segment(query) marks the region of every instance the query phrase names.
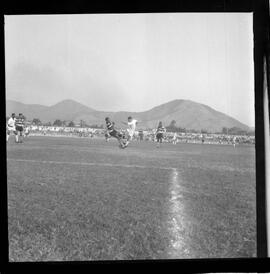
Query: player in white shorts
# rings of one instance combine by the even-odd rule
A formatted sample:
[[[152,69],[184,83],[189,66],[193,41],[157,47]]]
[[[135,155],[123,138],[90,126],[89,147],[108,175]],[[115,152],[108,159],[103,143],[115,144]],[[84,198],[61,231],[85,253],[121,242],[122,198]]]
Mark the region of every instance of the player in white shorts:
[[[8,143],[9,137],[11,132],[13,132],[14,136],[15,134],[16,141],[17,143],[18,139],[17,132],[16,130],[15,123],[16,122],[15,113],[12,113],[12,114],[8,121],[7,126],[7,133],[6,140]]]
[[[125,144],[126,147],[132,139],[135,133],[136,127],[138,123],[139,122],[135,119],[134,119],[130,116],[128,117],[128,121],[127,123],[123,122],[122,123],[128,126],[127,131],[128,135],[127,133],[127,142]]]
[[[232,142],[232,143],[235,148],[236,144],[236,137],[234,135]]]
[[[173,136],[172,142],[174,145],[177,144],[177,133],[175,132]]]

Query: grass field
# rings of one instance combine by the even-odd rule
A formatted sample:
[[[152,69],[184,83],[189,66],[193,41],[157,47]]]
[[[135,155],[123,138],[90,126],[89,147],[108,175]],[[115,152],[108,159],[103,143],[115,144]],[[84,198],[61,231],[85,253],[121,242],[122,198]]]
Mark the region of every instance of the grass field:
[[[107,144],[105,140],[51,137],[31,137],[22,144],[15,144],[11,137],[7,146],[9,248],[9,261],[109,260],[195,258],[215,258],[252,257],[256,256],[256,211],[255,180],[255,148],[251,146],[234,146],[190,144],[165,144],[160,148],[156,148],[154,143],[146,142],[134,142],[126,149],[119,149],[116,142],[111,139]]]

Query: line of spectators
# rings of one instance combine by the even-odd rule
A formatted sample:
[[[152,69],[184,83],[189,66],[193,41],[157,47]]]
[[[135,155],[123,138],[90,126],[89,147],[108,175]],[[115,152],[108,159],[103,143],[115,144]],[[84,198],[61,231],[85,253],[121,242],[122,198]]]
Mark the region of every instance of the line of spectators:
[[[164,137],[164,142],[173,143],[193,143],[216,144],[255,144],[255,136],[241,135],[212,134],[210,133],[206,134],[192,133],[175,133],[167,132]],[[100,138],[104,138],[106,131],[103,129],[86,128],[70,127],[43,126],[29,125],[29,128],[31,135],[63,136],[77,137]],[[142,131],[144,130],[140,130],[135,132],[135,140],[140,141],[155,141],[155,130]]]

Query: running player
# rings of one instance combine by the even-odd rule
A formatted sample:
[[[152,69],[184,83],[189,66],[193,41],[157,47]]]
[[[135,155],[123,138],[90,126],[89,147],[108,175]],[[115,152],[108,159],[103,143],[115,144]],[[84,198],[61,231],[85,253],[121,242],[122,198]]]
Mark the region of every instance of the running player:
[[[13,132],[13,133],[15,136],[16,143],[18,140],[18,138],[15,126],[16,119],[15,117],[15,113],[12,113],[12,114],[8,121],[7,126],[7,133],[6,140],[8,143],[9,137],[11,132]]]
[[[113,137],[117,139],[119,143],[119,147],[121,148],[125,148],[126,147],[124,142],[123,141],[123,135],[114,128],[114,122],[111,122],[109,117],[106,117],[105,119],[106,123],[107,133],[108,134],[112,137]]]
[[[166,132],[165,126],[164,128],[161,121],[160,120],[158,127],[156,131],[156,134],[157,144],[158,142],[157,147],[161,147],[160,146],[164,137],[164,133]]]
[[[128,117],[128,121],[127,123],[125,122],[121,122],[124,124],[128,126],[127,133],[127,140],[125,144],[125,147],[128,146],[129,142],[133,139],[138,122],[135,118],[134,120],[131,116]]]
[[[15,124],[17,133],[16,137],[17,136],[16,142],[18,143],[22,143],[23,134],[24,124],[24,118],[22,114],[23,113],[19,113],[19,117],[16,119]]]

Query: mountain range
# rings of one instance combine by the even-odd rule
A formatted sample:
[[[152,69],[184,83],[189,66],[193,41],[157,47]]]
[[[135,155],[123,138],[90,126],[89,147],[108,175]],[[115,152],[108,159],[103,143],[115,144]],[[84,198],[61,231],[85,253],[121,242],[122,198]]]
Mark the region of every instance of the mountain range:
[[[126,122],[129,115],[140,121],[139,128],[156,128],[158,121],[162,121],[165,126],[168,126],[172,120],[176,120],[176,126],[188,129],[200,130],[203,129],[209,132],[220,132],[224,126],[229,128],[236,127],[247,131],[251,130],[248,126],[233,118],[206,105],[188,100],[177,99],[163,104],[146,111],[140,112],[133,112],[121,111],[115,112],[99,111],[72,100],[64,100],[52,106],[47,106],[36,104],[24,104],[20,102],[9,100],[6,101],[6,115],[9,116],[13,111],[17,114],[21,112],[25,115],[28,120],[32,120],[34,118],[39,118],[43,123],[48,122],[53,122],[57,119],[71,121],[77,123],[83,120],[90,125],[99,124],[104,124],[104,118],[108,116],[115,122],[117,127],[122,127],[122,121]]]

